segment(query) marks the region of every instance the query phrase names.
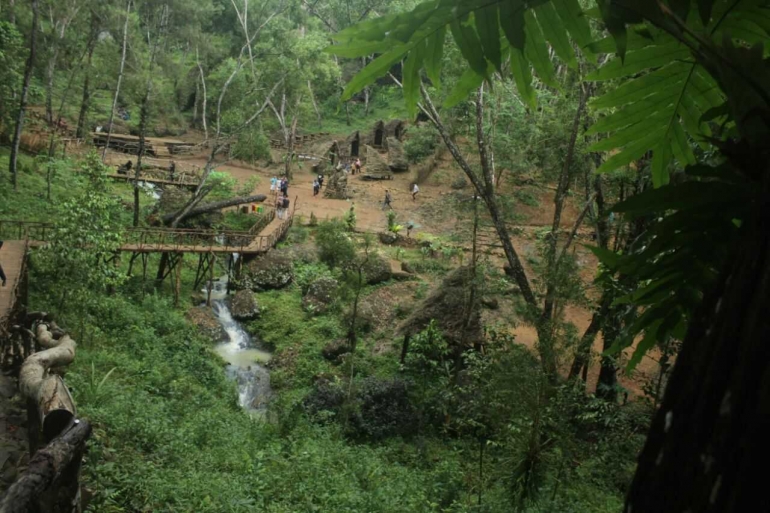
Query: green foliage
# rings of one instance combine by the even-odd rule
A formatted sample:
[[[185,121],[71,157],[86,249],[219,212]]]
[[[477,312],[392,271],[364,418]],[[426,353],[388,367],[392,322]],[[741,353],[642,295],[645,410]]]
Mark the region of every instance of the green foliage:
[[[658,215],[644,235],[635,243],[630,254],[620,255],[597,248],[591,248],[610,272],[599,277],[618,290],[620,296],[614,303],[643,307],[644,313],[630,318],[625,332],[612,349],[618,351],[630,346],[639,334],[645,333],[628,364],[632,370],[657,341],[664,341],[671,337],[681,340],[705,290],[709,289],[717,280],[719,272],[740,236],[740,226],[757,214],[755,209],[759,202],[758,192],[727,163],[718,167],[696,166],[687,170],[687,181],[680,184],[670,184],[635,196],[616,206],[615,210],[625,214],[631,221]],[[633,276],[642,285],[629,290],[617,279],[617,275]]]
[[[431,126],[423,124],[410,129],[404,147],[408,159],[410,163],[417,163],[432,155],[436,149],[439,143],[439,137],[435,129]]]
[[[334,277],[331,271],[327,265],[322,263],[308,264],[300,262],[294,262],[294,281],[300,288],[303,294],[305,294],[312,283],[322,278],[332,278]]]
[[[106,170],[95,153],[90,153],[80,172],[87,184],[79,195],[58,205],[55,225],[49,237],[49,242],[40,252],[35,262],[40,274],[50,281],[50,289],[58,288],[56,298],[52,298],[52,304],[58,304],[61,309],[67,300],[80,309],[92,298],[93,292],[111,286],[119,285],[125,279],[109,259],[114,255],[121,241],[120,204],[109,192]]]
[[[316,242],[321,260],[333,268],[341,267],[351,261],[356,255],[355,245],[349,234],[347,225],[342,221],[338,219],[332,219],[319,224],[316,233]]]
[[[354,206],[352,206],[346,214],[344,220],[348,231],[353,232],[355,231],[357,218],[355,213]]]
[[[8,22],[0,20],[0,133],[9,132],[12,125],[13,112],[17,102],[11,101],[19,90],[22,76],[24,60],[22,56],[24,46],[22,36],[18,31],[17,27]]]
[[[250,163],[256,163],[260,161],[270,162],[271,158],[270,145],[269,139],[263,132],[261,128],[252,128],[240,132],[232,150],[232,156]]]

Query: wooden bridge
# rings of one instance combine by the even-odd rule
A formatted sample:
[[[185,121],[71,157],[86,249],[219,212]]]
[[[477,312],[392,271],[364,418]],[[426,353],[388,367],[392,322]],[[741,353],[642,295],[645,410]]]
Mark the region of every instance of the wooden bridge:
[[[217,258],[237,254],[241,257],[235,263],[231,258],[229,272],[237,276],[245,259],[251,259],[269,252],[285,237],[293,223],[294,211],[285,219],[277,219],[273,209],[260,217],[249,231],[148,228],[126,228],[123,233],[122,242],[112,257],[116,262],[120,253],[130,253],[128,274],[132,276],[136,262],[140,264],[143,281],[147,277],[150,254],[162,254],[156,277],[156,282],[162,282],[182,265],[184,256],[190,254],[197,255],[198,261],[195,282],[196,288],[213,272]],[[18,245],[25,247],[40,247],[46,244],[54,230],[54,225],[38,222],[0,220],[0,239],[17,239],[6,243],[18,253]]]
[[[283,220],[276,220],[275,211],[271,209],[261,216],[249,231],[190,229],[172,229],[148,227],[126,228],[123,233],[123,241],[117,249],[119,252],[142,253],[160,253],[164,252],[183,253],[202,253],[256,255],[265,253],[274,247],[286,234],[293,221],[293,215]],[[33,247],[42,246],[48,241],[54,228],[51,224],[39,222],[0,220],[0,240],[10,239],[2,250],[4,254],[13,252],[23,254],[18,248],[28,244]]]
[[[173,155],[181,154],[189,152],[195,145],[178,140],[162,138],[145,137],[145,150],[147,154],[160,158],[169,158]],[[126,153],[136,154],[139,149],[140,137],[113,133],[109,135],[109,148]],[[108,143],[108,133],[104,132],[93,132],[92,137],[94,145],[98,147],[105,147]]]
[[[199,182],[187,180],[182,178],[173,180],[163,179],[141,175],[138,181],[163,187],[168,186],[172,186],[186,188],[195,190],[198,186]],[[136,181],[135,177],[132,172],[131,174],[108,174],[107,177],[114,180],[121,181],[132,182]]]
[[[26,294],[25,272],[27,248],[27,242],[19,240],[6,240],[0,251],[0,262],[7,277],[6,287],[0,287],[0,339],[9,336],[10,328],[15,321],[20,307],[25,303],[24,298]],[[0,355],[0,360],[4,359],[5,355]]]

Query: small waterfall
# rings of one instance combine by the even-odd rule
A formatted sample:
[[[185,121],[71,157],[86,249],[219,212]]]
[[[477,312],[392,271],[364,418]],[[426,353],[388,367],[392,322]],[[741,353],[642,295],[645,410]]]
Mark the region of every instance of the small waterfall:
[[[239,402],[242,407],[250,412],[263,413],[271,396],[270,377],[266,364],[270,361],[272,354],[262,349],[233,317],[225,302],[227,294],[227,276],[214,283],[212,293],[213,307],[219,321],[227,335],[225,340],[215,348],[216,352],[229,364],[226,369],[227,376],[237,383]]]

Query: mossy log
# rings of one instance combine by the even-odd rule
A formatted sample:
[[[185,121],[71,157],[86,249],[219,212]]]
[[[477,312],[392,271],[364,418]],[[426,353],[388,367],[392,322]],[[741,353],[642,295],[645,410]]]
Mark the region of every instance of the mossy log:
[[[74,418],[76,414],[75,404],[68,390],[60,376],[50,375],[50,369],[69,365],[74,360],[76,345],[75,341],[67,335],[63,335],[58,339],[54,338],[55,328],[51,328],[45,324],[39,324],[36,330],[37,343],[46,349],[26,359],[21,368],[19,376],[19,387],[22,394],[36,405],[43,428],[44,437],[47,442],[59,435]]]
[[[40,451],[32,458],[27,469],[9,489],[0,507],[0,513],[26,513],[30,511],[38,511],[41,506],[47,508],[46,511],[78,511],[76,504],[78,497],[78,474],[86,442],[91,433],[91,427],[88,422],[80,420],[73,423],[71,428]]]
[[[202,205],[192,209],[184,216],[179,220],[181,221],[193,217],[224,209],[230,207],[253,203],[262,203],[268,198],[264,195],[255,195],[251,196],[235,198]],[[176,212],[162,216],[162,220],[163,224],[168,225],[178,216],[180,212]]]

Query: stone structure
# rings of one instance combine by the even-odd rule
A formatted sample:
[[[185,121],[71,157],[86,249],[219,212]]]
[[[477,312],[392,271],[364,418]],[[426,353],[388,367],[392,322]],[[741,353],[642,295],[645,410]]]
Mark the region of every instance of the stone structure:
[[[348,176],[342,169],[337,169],[328,179],[324,194],[324,198],[335,199],[348,199]]]
[[[388,153],[388,164],[391,171],[396,172],[407,172],[409,169],[409,164],[401,141],[394,137],[388,137],[387,141]]]

